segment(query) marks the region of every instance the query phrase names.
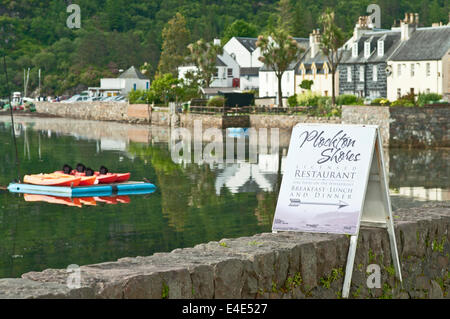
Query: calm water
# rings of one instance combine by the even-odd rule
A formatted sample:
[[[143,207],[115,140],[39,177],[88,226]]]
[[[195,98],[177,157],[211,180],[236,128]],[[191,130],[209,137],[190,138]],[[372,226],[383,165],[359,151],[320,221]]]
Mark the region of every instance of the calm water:
[[[130,171],[134,180],[148,179],[157,185],[157,192],[144,196],[130,196],[130,202],[112,204],[97,202],[96,206],[71,207],[43,202],[26,201],[24,196],[0,191],[0,277],[17,277],[28,271],[38,271],[48,268],[64,268],[71,264],[81,265],[109,261],[128,256],[143,256],[230,237],[249,236],[257,233],[270,231],[289,140],[289,132],[280,132],[280,154],[259,154],[258,163],[252,164],[247,161],[223,165],[197,164],[177,164],[172,161],[169,145],[170,130],[162,128],[100,122],[16,117],[16,128],[21,174],[54,171],[66,163],[75,166],[79,161],[97,170],[102,164],[114,171]],[[407,207],[421,205],[426,201],[449,200],[449,150],[419,151],[386,150],[393,207]],[[5,186],[17,176],[9,117],[0,116],[0,185]]]

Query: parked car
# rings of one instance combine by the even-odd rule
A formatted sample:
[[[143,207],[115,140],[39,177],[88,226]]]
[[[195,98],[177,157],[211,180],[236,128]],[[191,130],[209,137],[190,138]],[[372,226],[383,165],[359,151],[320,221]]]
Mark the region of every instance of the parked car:
[[[108,97],[104,97],[100,100],[103,101],[111,101],[114,99],[112,98],[116,98],[114,96],[110,96]]]
[[[64,103],[70,103],[77,102],[86,101],[91,97],[84,95],[77,94],[66,100],[62,101]]]

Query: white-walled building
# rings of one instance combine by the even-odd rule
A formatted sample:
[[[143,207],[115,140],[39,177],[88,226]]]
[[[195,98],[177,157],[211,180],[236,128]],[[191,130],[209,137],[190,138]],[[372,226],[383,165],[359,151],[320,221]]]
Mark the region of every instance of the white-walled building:
[[[274,71],[270,68],[264,65],[259,69],[259,98],[274,98],[276,103],[278,103],[278,79]],[[297,81],[295,74],[297,69],[301,62],[301,59],[305,52],[302,52],[297,60],[291,63],[287,70],[283,74],[281,80],[281,87],[283,98],[288,98],[296,93],[296,86],[300,84]],[[294,38],[299,44],[302,49],[308,50],[309,44],[309,39],[305,38]]]
[[[89,87],[88,90],[91,96],[99,96],[106,97],[108,96],[127,95],[129,92],[139,90],[148,90],[150,87],[150,80],[143,75],[139,70],[133,66],[121,74],[118,78],[104,78],[100,79],[100,87]]]
[[[241,90],[258,90],[259,86],[259,68],[263,66],[263,63],[258,59],[261,55],[260,48],[256,46],[257,38],[241,37],[232,37],[224,46],[224,50],[229,53],[231,57],[233,57],[240,67],[240,86],[239,84]]]
[[[249,68],[260,67],[264,64],[258,59],[261,55],[260,48],[256,46],[257,38],[239,37],[232,37],[224,46],[224,51],[228,52],[237,62],[241,68]]]
[[[437,93],[449,97],[450,95],[450,26],[441,26],[416,28],[414,23],[406,20],[401,22],[401,44],[394,54],[389,58],[388,65],[391,74],[387,78],[388,93],[387,98],[391,101],[395,100],[404,95],[411,93],[416,95],[420,93]]]
[[[238,83],[239,75],[239,64],[224,50],[222,55],[218,55],[216,61],[216,72],[213,77],[210,87],[216,87],[214,88],[223,87],[239,87]],[[192,72],[196,73],[198,70],[196,66],[192,64],[180,66],[178,68],[178,78],[185,80],[187,72]]]

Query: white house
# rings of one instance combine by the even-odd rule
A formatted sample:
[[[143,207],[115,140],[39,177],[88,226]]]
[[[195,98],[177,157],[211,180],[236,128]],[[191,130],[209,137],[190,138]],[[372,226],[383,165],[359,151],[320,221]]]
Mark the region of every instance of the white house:
[[[437,93],[450,98],[450,25],[418,28],[418,15],[409,14],[401,23],[401,44],[394,54],[389,58],[388,65],[390,75],[387,78],[387,88],[388,86],[387,98],[392,101],[397,99],[405,94],[412,93],[416,95],[419,93]]]
[[[258,59],[261,55],[260,48],[256,46],[257,38],[239,37],[232,37],[224,46],[224,51],[228,52],[237,62],[241,68],[247,68],[260,67],[264,64]]]
[[[274,98],[274,102],[278,104],[278,80],[275,73],[272,69],[265,65],[263,65],[259,70],[259,98]],[[301,83],[298,83],[295,74],[297,69],[300,63],[301,57],[305,54],[302,52],[297,60],[291,63],[287,70],[283,74],[281,81],[281,87],[283,98],[287,98],[292,95],[296,94],[296,87]],[[309,39],[305,38],[294,38],[305,51],[308,49],[309,43]]]
[[[224,50],[222,55],[218,55],[216,61],[216,72],[213,77],[213,80],[210,87],[221,88],[235,87],[239,87],[238,83],[235,79],[239,79],[239,65],[233,57],[225,50]],[[198,70],[196,66],[192,64],[186,64],[178,67],[178,78],[185,80],[187,72],[197,72]],[[220,44],[220,40],[215,39],[215,44]]]
[[[127,95],[129,92],[139,90],[148,90],[150,87],[150,80],[143,75],[139,70],[133,66],[121,74],[118,78],[102,78],[100,81],[100,87],[89,87],[88,89],[90,96],[100,96],[104,97],[108,96]]]
[[[224,50],[229,53],[230,56],[233,57],[240,67],[239,85],[241,90],[257,90],[259,87],[259,68],[263,66],[263,63],[258,59],[261,55],[260,48],[256,46],[257,38],[241,37],[232,37],[224,46]]]

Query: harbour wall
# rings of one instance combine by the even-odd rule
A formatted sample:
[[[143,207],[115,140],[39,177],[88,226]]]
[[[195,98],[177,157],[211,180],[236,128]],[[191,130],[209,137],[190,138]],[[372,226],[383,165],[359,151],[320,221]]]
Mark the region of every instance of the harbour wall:
[[[201,121],[204,128],[213,127],[219,128],[240,127],[269,128],[277,128],[289,130],[298,123],[365,124],[379,125],[383,141],[385,146],[396,147],[422,148],[431,147],[450,147],[450,130],[449,126],[450,106],[419,107],[347,106],[342,106],[342,118],[311,117],[303,115],[270,115],[258,114],[230,116],[184,113],[173,115],[162,109],[152,110],[147,104],[133,104],[113,102],[94,102],[62,103],[36,102],[37,112],[68,118],[124,122],[140,124],[149,124],[157,126],[169,126],[192,127],[197,119]]]
[[[395,147],[424,148],[431,147],[450,147],[450,106],[410,107],[392,107],[370,106],[344,106],[342,109],[342,124],[370,124],[379,125],[383,141],[389,141],[389,147]]]
[[[79,268],[80,287],[68,288],[67,281],[75,274],[64,269],[48,269],[41,272],[24,273],[21,278],[0,279],[0,298],[147,298],[156,299],[175,298],[190,299],[194,298],[213,299],[242,298],[246,299],[271,298],[301,299],[306,298],[341,298],[344,273],[349,245],[349,238],[345,235],[282,232],[259,234],[252,236],[206,243],[191,248],[177,249],[167,253],[157,253],[151,256],[122,258],[116,261],[83,266]],[[349,298],[449,298],[450,276],[449,270],[450,236],[450,206],[447,202],[417,208],[399,209],[394,212],[395,231],[403,278],[403,284],[397,280],[391,258],[390,244],[386,230],[378,228],[361,228],[357,249]],[[379,265],[380,273],[380,286],[370,288],[368,284],[368,265]]]

